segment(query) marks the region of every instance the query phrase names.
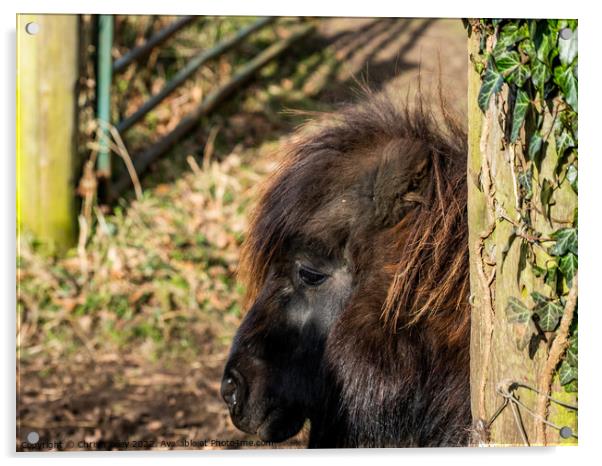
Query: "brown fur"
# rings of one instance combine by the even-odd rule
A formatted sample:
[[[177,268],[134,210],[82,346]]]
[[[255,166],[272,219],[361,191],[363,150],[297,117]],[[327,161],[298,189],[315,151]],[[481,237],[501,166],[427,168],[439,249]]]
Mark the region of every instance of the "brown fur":
[[[401,137],[426,143],[433,169],[435,191],[429,204],[412,193],[406,195],[407,201],[416,205],[414,211],[391,229],[388,234],[395,242],[391,262],[383,265],[393,280],[384,280],[388,285],[387,297],[382,312],[383,322],[396,329],[401,324],[411,325],[424,318],[452,343],[464,337],[468,323],[468,266],[465,171],[466,144],[464,131],[456,121],[446,114],[443,129],[437,122],[437,117],[428,111],[420,98],[414,111],[407,106],[401,112],[384,98],[372,95],[367,99],[370,103],[361,108],[351,106],[336,113],[324,115],[318,125],[327,125],[317,136],[310,128],[308,136],[299,135],[285,150],[288,154],[283,163],[264,188],[264,193],[271,193],[282,179],[303,164],[306,154],[314,150],[356,151],[362,157],[361,151],[388,140],[395,140]],[[314,230],[318,234],[325,228],[332,227],[316,220],[308,227],[303,221],[311,215],[298,215],[305,209],[315,211],[315,205],[308,200],[307,205],[290,205],[291,218],[273,217],[270,211],[271,195],[263,194],[251,222],[250,235],[243,248],[239,276],[247,287],[246,304],[252,302],[263,284],[271,259],[281,246],[285,236],[301,230]],[[353,158],[354,166],[327,165],[326,172],[315,173],[316,178],[335,179],[340,186],[350,185],[374,161],[368,156],[364,159]],[[447,334],[450,328],[456,329],[452,335]],[[458,313],[463,316],[458,326]],[[456,323],[448,326],[450,318]]]
[[[352,257],[355,288],[346,308],[328,338],[324,359],[335,374],[343,395],[341,401],[351,424],[358,426],[356,431],[347,429],[345,439],[332,439],[334,445],[438,445],[461,444],[466,441],[465,430],[470,423],[468,379],[469,322],[465,168],[466,158],[466,137],[461,127],[448,117],[435,117],[420,100],[412,107],[397,108],[390,97],[370,95],[366,103],[324,116],[316,127],[300,133],[287,149],[288,157],[268,184],[256,210],[242,256],[241,276],[248,289],[247,302],[252,303],[264,286],[270,265],[285,253],[291,238],[309,238],[328,255],[346,245]],[[361,426],[368,411],[381,420],[379,429]],[[252,330],[260,334],[265,329],[257,327]]]

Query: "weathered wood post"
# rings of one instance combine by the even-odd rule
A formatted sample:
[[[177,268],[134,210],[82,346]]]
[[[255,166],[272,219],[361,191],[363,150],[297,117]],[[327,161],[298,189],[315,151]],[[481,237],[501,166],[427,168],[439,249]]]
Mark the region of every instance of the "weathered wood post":
[[[577,416],[576,369],[577,364],[576,301],[577,296],[576,191],[577,150],[576,133],[576,89],[566,87],[564,79],[571,84],[576,63],[576,22],[536,20],[482,21],[472,20],[469,27],[468,114],[468,208],[472,319],[471,326],[471,396],[473,417],[478,428],[475,442],[499,445],[535,445],[576,444]],[[555,94],[549,91],[554,84],[560,90]],[[553,50],[557,47],[561,49],[560,55]]]
[[[76,151],[76,92],[78,65],[78,15],[18,15],[17,22],[17,223],[19,232],[28,231],[52,249],[64,249],[74,244],[76,232],[74,163]],[[35,23],[38,27],[37,33],[31,34],[26,31],[28,23]]]

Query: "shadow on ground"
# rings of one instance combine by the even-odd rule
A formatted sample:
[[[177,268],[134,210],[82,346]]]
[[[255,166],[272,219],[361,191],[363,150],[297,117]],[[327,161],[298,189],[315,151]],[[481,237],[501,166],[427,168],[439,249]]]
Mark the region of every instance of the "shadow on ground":
[[[143,182],[143,187],[148,188],[177,179],[188,166],[183,160],[192,153],[200,163],[206,152],[206,144],[213,129],[219,129],[212,152],[214,156],[221,157],[236,150],[251,153],[263,144],[275,144],[307,119],[295,111],[328,111],[361,98],[361,88],[365,86],[373,90],[391,92],[402,100],[416,93],[420,82],[421,91],[428,96],[436,94],[439,82],[453,109],[460,115],[465,114],[466,66],[466,37],[460,20],[377,18],[328,18],[319,20],[316,33],[309,39],[296,45],[258,77],[243,91],[222,105],[214,115],[203,119],[196,130],[165,157],[153,165],[150,175]]]

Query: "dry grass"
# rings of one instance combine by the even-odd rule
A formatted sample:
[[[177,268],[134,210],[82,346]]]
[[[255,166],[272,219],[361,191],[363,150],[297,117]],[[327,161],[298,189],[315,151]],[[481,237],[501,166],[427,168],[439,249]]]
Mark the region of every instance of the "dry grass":
[[[241,318],[240,299],[244,291],[235,282],[239,248],[246,226],[246,212],[258,182],[274,164],[261,158],[261,149],[255,165],[242,165],[240,154],[231,153],[220,161],[207,162],[201,169],[191,156],[191,170],[173,184],[160,184],[129,205],[127,212],[119,208],[109,216],[96,209],[92,236],[86,241],[83,255],[74,251],[66,257],[49,257],[36,251],[36,242],[21,237],[18,270],[18,439],[24,439],[29,431],[35,430],[47,441],[75,442],[75,449],[104,448],[91,446],[76,447],[81,439],[109,442],[147,440],[160,443],[151,447],[163,449],[160,442],[176,442],[186,439],[249,439],[234,429],[219,395],[219,380],[230,340]]]
[[[239,298],[243,290],[234,284],[239,250],[246,226],[246,212],[255,187],[263,174],[241,165],[241,156],[233,152],[222,160],[207,163],[203,171],[190,156],[192,170],[173,184],[160,184],[124,210],[116,208],[113,214],[104,216],[98,208],[94,209],[94,232],[85,244],[84,253],[55,258],[36,253],[36,243],[21,237],[18,270],[21,361],[28,361],[43,351],[45,357],[57,358],[82,343],[93,354],[135,343],[144,345],[146,357],[153,358],[168,352],[176,356],[193,356],[200,350],[192,343],[200,338],[198,326],[233,327],[240,317]]]

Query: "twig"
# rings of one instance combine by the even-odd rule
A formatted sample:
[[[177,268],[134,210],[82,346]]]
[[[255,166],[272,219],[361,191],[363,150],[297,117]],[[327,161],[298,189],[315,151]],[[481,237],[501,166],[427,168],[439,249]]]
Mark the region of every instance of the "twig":
[[[216,137],[220,129],[220,126],[214,126],[210,131],[204,148],[203,157],[203,167],[205,171],[208,171],[214,151],[214,145]]]
[[[96,175],[94,171],[95,163],[94,158],[95,150],[89,160],[85,162],[83,169],[83,173],[78,186],[78,193],[83,199],[81,211],[86,221],[91,222],[91,212],[93,204],[93,201],[97,191],[97,182]]]
[[[578,291],[578,274],[575,274],[558,330],[549,352],[539,385],[539,394],[536,411],[540,422],[536,423],[536,432],[537,442],[542,445],[547,445],[544,423],[540,419],[547,419],[547,414],[549,402],[548,398],[550,394],[554,371],[564,355],[569,344],[568,337],[570,326],[572,322],[577,303]]]
[[[100,231],[105,235],[108,236],[110,235],[110,231],[103,213],[102,212],[98,207],[95,207],[94,210],[95,213],[100,227]]]
[[[522,224],[522,225],[515,221],[511,219],[505,211],[501,206],[497,205],[497,209],[499,217],[504,220],[512,224],[515,228],[514,234],[519,237],[522,238],[531,243],[537,244],[545,242],[552,242],[556,240],[546,237],[538,237],[530,235],[524,231],[526,229],[526,225]]]
[[[202,173],[202,171],[195,159],[192,155],[188,155],[186,159],[193,172],[196,176],[200,176]]]
[[[95,360],[95,352],[93,347],[90,343],[90,338],[84,334],[79,325],[76,319],[69,315],[66,315],[63,319],[69,323],[74,334],[81,342],[89,357],[90,362]]]
[[[88,261],[86,251],[86,246],[88,235],[89,228],[88,222],[84,216],[80,214],[78,217],[79,229],[79,236],[78,240],[77,251],[79,259],[80,271],[83,276],[87,278],[88,276]]]
[[[116,145],[116,149],[115,151],[123,160],[134,187],[137,200],[142,199],[142,191],[139,179],[135,167],[124,143],[116,127],[104,121],[99,120],[98,123],[108,129]]]

